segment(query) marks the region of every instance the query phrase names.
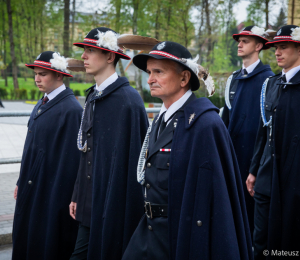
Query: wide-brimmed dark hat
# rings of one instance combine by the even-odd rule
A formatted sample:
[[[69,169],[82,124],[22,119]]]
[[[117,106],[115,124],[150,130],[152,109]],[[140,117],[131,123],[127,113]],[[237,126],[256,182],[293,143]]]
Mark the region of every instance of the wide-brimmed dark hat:
[[[108,28],[104,27],[100,27],[92,30],[88,33],[82,42],[73,43],[73,45],[83,48],[85,47],[83,46],[88,46],[108,51],[118,54],[120,58],[128,60],[132,59],[130,57],[123,53],[123,49],[119,46],[118,45],[118,34],[114,31]]]
[[[190,81],[191,85],[191,90],[197,90],[200,86],[198,75],[200,68],[195,59],[193,60],[191,53],[183,46],[175,42],[165,41],[155,45],[151,51],[147,54],[141,54],[137,55],[133,58],[133,62],[135,66],[144,71],[146,71],[147,67],[147,61],[149,57],[160,60],[166,59],[171,60],[180,64],[184,67],[191,72],[191,77]]]
[[[299,26],[291,25],[288,25],[281,27],[277,32],[276,36],[272,39],[274,40],[268,42],[267,45],[271,47],[275,46],[274,45],[274,43],[283,42],[293,42],[300,43],[300,28]]]
[[[266,38],[270,35],[268,34],[269,30],[265,31],[264,28],[256,27],[258,26],[246,26],[241,32],[237,34],[233,34],[232,36],[234,40],[238,41],[239,37],[242,36],[251,36],[260,38],[263,42],[263,48],[261,49],[268,49],[271,47],[266,45],[266,43],[270,41]],[[273,32],[271,29],[270,32]]]
[[[25,66],[30,67],[28,68],[34,69],[34,67],[38,67],[57,72],[62,74],[66,76],[67,77],[74,77],[68,72],[67,68],[68,66],[68,62],[66,58],[62,56],[58,53],[51,51],[45,51],[40,54],[36,59],[33,64],[25,64]]]

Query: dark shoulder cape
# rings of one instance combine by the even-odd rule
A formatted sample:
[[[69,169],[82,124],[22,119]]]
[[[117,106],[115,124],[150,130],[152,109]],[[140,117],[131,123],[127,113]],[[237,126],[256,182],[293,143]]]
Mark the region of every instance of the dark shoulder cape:
[[[260,118],[260,96],[263,83],[268,77],[274,75],[269,65],[264,65],[260,62],[256,68],[250,74],[236,77],[233,81],[238,81],[238,83],[233,101],[232,101],[228,127],[228,130],[234,147],[238,162],[242,179],[244,190],[244,194],[246,201],[246,206],[248,214],[250,227],[251,231],[253,231],[254,225],[253,221],[254,211],[254,200],[249,194],[246,188],[245,182],[249,174],[249,170],[253,154],[254,146]],[[224,109],[228,109],[225,104]]]
[[[93,169],[93,194],[90,242],[88,252],[88,259],[92,260],[96,259],[101,260],[120,260],[131,237],[143,213],[143,199],[140,195],[140,186],[137,181],[136,173],[139,154],[148,125],[148,120],[143,102],[137,91],[130,86],[127,79],[121,77],[114,83],[104,90],[102,95],[96,99],[94,112],[93,125],[94,141],[93,145],[94,149],[93,160],[94,164]]]
[[[273,166],[274,170],[273,172],[271,200],[269,222],[269,239],[268,244],[269,250],[281,250],[292,251],[299,250],[300,246],[300,197],[300,148],[299,144],[300,140],[300,122],[299,118],[300,98],[300,70],[282,90],[277,107],[274,122],[275,126],[273,131],[275,143],[275,158]],[[281,83],[278,80],[275,84]]]
[[[201,98],[192,102],[185,107],[185,113],[183,117],[179,118],[173,139],[170,165],[169,194],[169,213],[170,259],[174,260],[189,259],[231,259],[252,259],[252,248],[241,179],[237,162],[230,138],[226,128],[218,114],[218,110],[207,98]]]
[[[47,259],[51,260],[56,259],[69,259],[74,249],[77,233],[77,223],[69,216],[69,206],[78,168],[80,154],[76,146],[76,142],[82,110],[71,89],[67,88],[52,100],[41,107],[41,99],[37,104],[31,114],[28,126],[28,130],[23,153],[20,175],[18,182],[18,190],[13,227],[13,255],[12,259],[26,259],[30,260],[35,259]]]

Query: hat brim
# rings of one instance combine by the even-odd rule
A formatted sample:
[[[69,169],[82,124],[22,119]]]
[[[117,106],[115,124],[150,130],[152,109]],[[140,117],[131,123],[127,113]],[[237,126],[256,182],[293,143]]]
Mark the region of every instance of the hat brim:
[[[242,33],[242,32],[238,34],[233,34],[232,36],[234,40],[238,41],[239,37],[242,36],[248,36],[261,38],[264,42],[263,47],[264,48],[261,48],[265,50],[270,48],[271,47],[266,45],[269,41],[265,38],[261,36],[252,34]]]
[[[199,79],[197,75],[184,63],[176,59],[153,54],[138,54],[133,58],[133,62],[135,66],[144,71],[147,72],[147,62],[148,58],[152,58],[160,60],[171,60],[182,65],[183,66],[188,70],[191,72],[191,77],[190,81],[191,85],[191,90],[194,91],[198,89],[199,89],[200,85]]]
[[[274,47],[274,43],[285,42],[294,42],[300,44],[300,41],[291,40],[287,39],[281,39],[277,40],[273,40],[268,42],[267,45],[271,47],[269,48]]]
[[[81,42],[77,42],[79,43],[74,43],[72,44],[78,47],[83,48],[85,47],[83,46],[87,46],[96,48],[104,50],[111,52],[112,52],[119,55],[122,59],[130,60],[131,58],[125,54],[121,52],[117,51],[113,51],[109,49],[101,47],[98,46],[98,45],[91,43]]]
[[[63,72],[62,71],[47,67],[47,66],[40,65],[34,64],[25,64],[25,66],[31,69],[34,69],[34,67],[38,67],[53,71],[58,72],[56,73],[60,73],[67,77],[73,77],[72,75],[67,73]]]

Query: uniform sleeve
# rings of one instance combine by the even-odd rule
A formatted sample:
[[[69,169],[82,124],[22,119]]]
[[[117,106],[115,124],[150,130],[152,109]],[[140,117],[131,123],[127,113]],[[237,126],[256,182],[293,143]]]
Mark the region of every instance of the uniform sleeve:
[[[252,175],[256,176],[258,171],[259,165],[267,140],[267,127],[264,127],[263,124],[262,120],[260,120],[259,126],[256,138],[252,160],[249,171]]]

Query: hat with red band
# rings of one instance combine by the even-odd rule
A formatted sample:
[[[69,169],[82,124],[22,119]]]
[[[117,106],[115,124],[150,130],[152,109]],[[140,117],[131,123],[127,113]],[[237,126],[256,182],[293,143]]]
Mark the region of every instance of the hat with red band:
[[[40,54],[36,59],[33,64],[25,64],[25,66],[30,67],[28,68],[34,69],[34,67],[38,67],[57,72],[62,74],[67,77],[73,77],[68,71],[67,69],[68,65],[68,60],[64,57],[59,54],[60,53],[49,51],[45,51]]]
[[[88,46],[104,50],[118,54],[120,58],[128,60],[132,59],[130,57],[123,53],[123,49],[122,48],[118,46],[118,34],[114,31],[108,28],[104,27],[100,27],[92,30],[88,33],[82,42],[73,43],[73,45],[83,48],[85,47],[83,46]]]
[[[266,43],[270,41],[266,38],[270,35],[268,34],[269,30],[265,31],[264,28],[262,28],[255,26],[246,26],[241,32],[237,34],[233,34],[232,36],[234,40],[238,41],[239,37],[242,36],[250,36],[257,37],[261,39],[262,39],[263,43],[263,48],[261,49],[268,49],[271,47],[266,45]],[[270,31],[272,31],[271,29]]]
[[[133,58],[133,62],[135,66],[144,71],[148,70],[147,69],[147,62],[148,58],[152,58],[160,60],[171,60],[178,63],[191,72],[190,86],[192,91],[196,90],[200,87],[200,83],[199,78],[204,81],[210,95],[214,94],[214,84],[212,79],[208,72],[201,66],[197,62],[199,55],[193,60],[191,53],[183,46],[175,42],[165,41],[155,45],[151,51],[147,54],[141,54],[137,55]]]
[[[274,45],[274,43],[285,42],[293,42],[300,43],[300,28],[299,26],[291,25],[288,25],[281,27],[277,32],[276,36],[272,39],[274,40],[268,42],[267,45],[271,47],[275,46]]]

